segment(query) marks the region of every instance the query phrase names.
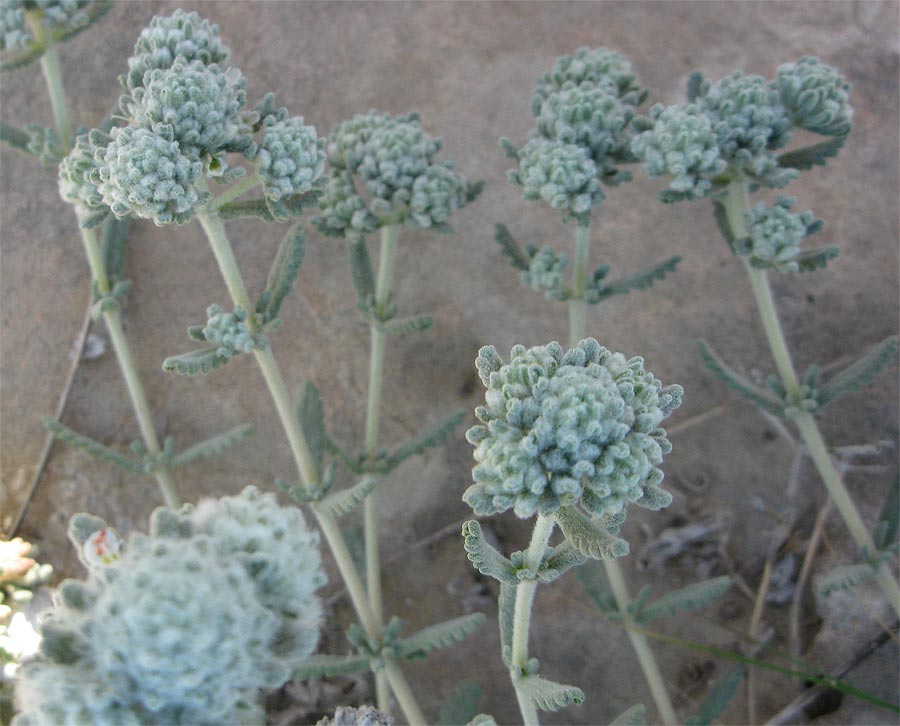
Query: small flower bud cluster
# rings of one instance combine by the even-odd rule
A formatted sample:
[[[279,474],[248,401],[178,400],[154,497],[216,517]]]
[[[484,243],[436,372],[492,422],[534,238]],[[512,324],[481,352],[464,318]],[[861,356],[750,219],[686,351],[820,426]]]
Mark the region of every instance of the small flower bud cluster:
[[[155,16],[148,27],[142,31],[128,64],[130,69],[124,81],[129,90],[144,85],[144,76],[149,70],[170,68],[179,57],[186,62],[198,60],[207,65],[224,66],[228,61],[231,51],[221,40],[218,26],[202,18],[195,12],[186,12],[178,8],[171,16]]]
[[[257,156],[258,170],[263,179],[266,196],[276,202],[284,196],[308,192],[322,178],[324,171],[325,154],[323,150],[324,140],[318,138],[314,126],[303,125],[303,118],[293,117],[286,120],[278,120],[273,116],[268,116],[264,121],[265,135]]]
[[[35,40],[26,22],[25,15],[26,10],[38,13],[40,18],[39,22],[49,31],[75,30],[88,24],[89,18],[84,9],[90,4],[90,0],[0,0],[0,50],[14,50],[28,48]]]
[[[700,198],[709,195],[715,186],[738,177],[745,177],[755,184],[771,187],[783,187],[797,176],[799,170],[781,167],[776,152],[789,142],[796,127],[827,136],[843,136],[849,133],[852,110],[849,104],[849,86],[837,71],[814,58],[806,57],[797,62],[781,65],[774,81],[736,71],[714,83],[698,80],[689,103],[665,108],[659,105],[651,109],[649,121],[652,126],[634,138],[631,147],[632,153],[643,161],[645,170],[653,177],[671,176],[669,191],[661,195],[665,202]]]
[[[565,298],[563,279],[563,274],[568,262],[567,254],[556,252],[551,246],[546,246],[539,250],[535,250],[531,258],[529,269],[521,272],[521,280],[522,284],[532,289],[544,292],[547,298],[551,300],[560,300]]]
[[[255,337],[244,322],[247,318],[247,313],[241,308],[236,308],[233,312],[225,313],[218,305],[214,304],[207,309],[208,320],[202,331],[204,338],[218,346],[217,355],[223,358],[229,358],[238,353],[249,353],[255,349],[264,347],[264,341]]]
[[[92,173],[96,168],[95,155],[97,148],[90,140],[88,134],[81,134],[76,137],[72,151],[61,161],[59,169],[59,188],[61,197],[66,201],[74,205],[80,218],[90,214],[92,209],[101,206],[103,202],[103,197],[99,190],[97,185],[92,179]]]
[[[533,138],[518,153],[519,167],[508,173],[509,181],[522,187],[525,200],[542,199],[553,207],[567,212],[572,216],[584,215],[605,198],[596,175],[596,166],[584,148],[561,141]]]
[[[486,405],[475,409],[481,424],[469,429],[467,438],[475,447],[474,483],[463,497],[478,515],[489,515],[512,509],[519,517],[554,513],[564,506],[580,505],[594,516],[620,513],[628,502],[657,509],[668,504],[672,497],[658,487],[664,475],[657,465],[672,448],[660,423],[682,404],[683,389],[676,385],[665,387],[644,368],[643,360],[610,352],[589,337],[565,353],[558,343],[530,348],[515,345],[506,364],[493,347],[482,348],[475,363],[486,390]]]
[[[277,687],[289,678],[291,670],[315,649],[322,607],[313,592],[324,583],[315,533],[309,532],[299,510],[279,508],[272,495],[263,495],[251,486],[241,495],[182,509],[179,514],[162,508],[153,514],[150,535],[133,534],[123,547],[120,558],[93,570],[86,581],[68,580],[61,585],[55,607],[44,622],[44,657],[23,666],[16,691],[21,712],[13,722],[18,726],[67,723],[102,724],[146,724],[249,723],[263,717],[257,702],[259,688]],[[90,537],[89,526],[78,534],[78,515],[73,520],[73,538],[80,547]],[[91,525],[94,519],[84,516],[81,523]]]
[[[808,210],[796,215],[789,211],[796,201],[791,197],[779,196],[775,204],[769,207],[760,202],[744,215],[749,238],[742,247],[741,241],[737,241],[738,253],[749,258],[753,265],[759,267],[772,267],[781,272],[798,272],[799,266],[795,259],[800,251],[799,245],[802,240],[820,228],[822,223]]]
[[[794,63],[785,64],[779,67],[775,81],[783,104],[796,126],[825,136],[844,136],[850,132],[853,110],[849,103],[850,85],[835,69],[822,63],[816,58],[807,56]]]
[[[332,718],[326,717],[320,720],[316,726],[394,726],[395,720],[389,715],[370,706],[365,705],[356,708],[343,706],[337,708]]]
[[[424,133],[415,114],[393,117],[389,114],[371,111],[337,125],[333,130],[326,148],[328,160],[333,169],[325,194],[320,201],[321,215],[313,222],[323,234],[356,239],[384,224],[402,223],[414,227],[446,229],[450,214],[467,203],[470,188],[466,180],[454,171],[452,161],[439,162],[435,157],[441,148],[441,141]],[[366,191],[366,199],[357,187],[357,183]]]

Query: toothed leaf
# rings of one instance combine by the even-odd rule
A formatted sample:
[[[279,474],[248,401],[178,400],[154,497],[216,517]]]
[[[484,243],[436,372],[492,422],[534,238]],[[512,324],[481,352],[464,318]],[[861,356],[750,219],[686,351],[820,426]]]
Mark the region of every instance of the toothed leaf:
[[[0,73],[16,71],[29,65],[40,58],[44,52],[44,47],[35,43],[24,49],[8,56],[0,63]]]
[[[341,464],[349,471],[355,474],[360,475],[364,473],[362,465],[360,461],[353,458],[342,449],[326,434],[325,441],[325,447],[329,454],[339,460]]]
[[[349,260],[352,280],[357,297],[359,308],[367,309],[371,300],[374,298],[375,288],[374,274],[365,239],[360,239],[348,245]]]
[[[596,291],[596,302],[600,301],[617,294],[627,294],[634,289],[643,289],[652,286],[655,281],[664,279],[668,273],[674,272],[682,257],[674,256],[666,260],[648,267],[634,274],[620,279],[610,284],[600,284]]]
[[[397,645],[397,650],[400,657],[411,659],[423,657],[427,653],[433,650],[450,646],[463,640],[477,630],[486,620],[483,613],[473,613],[422,629],[408,638],[402,639]]]
[[[557,521],[564,534],[578,552],[587,557],[594,559],[613,559],[627,555],[630,547],[626,541],[613,535],[601,523],[590,518],[573,507],[562,507],[557,511],[556,516]]]
[[[323,406],[319,392],[315,384],[307,380],[304,384],[300,394],[297,410],[297,416],[309,450],[315,464],[318,477],[322,476],[323,453],[326,446],[326,435]]]
[[[804,170],[809,170],[816,166],[825,166],[829,158],[835,157],[846,141],[847,136],[838,136],[816,144],[782,154],[778,158],[778,163],[780,167]]]
[[[686,720],[686,726],[709,726],[721,717],[734,697],[746,673],[746,667],[742,663],[731,670],[717,683],[712,687],[700,705],[696,714]]]
[[[838,245],[831,245],[826,247],[801,252],[794,257],[791,261],[797,263],[799,267],[799,272],[810,272],[820,269],[824,269],[827,265],[829,261],[837,257],[840,251]]]
[[[849,591],[874,576],[875,572],[871,565],[863,563],[835,567],[829,571],[819,584],[819,593],[821,597],[826,598],[838,591]]]
[[[537,577],[541,582],[548,583],[553,581],[572,568],[584,564],[587,560],[586,556],[579,552],[569,540],[564,540],[559,546],[555,547],[549,557],[544,559],[537,573]]]
[[[306,237],[299,223],[293,227],[285,236],[278,250],[269,274],[264,294],[269,294],[264,313],[266,321],[276,319],[284,300],[291,291],[305,253]]]
[[[253,427],[248,424],[238,426],[185,449],[171,459],[171,465],[177,468],[200,458],[213,458],[253,433]]]
[[[462,529],[462,534],[464,538],[464,546],[468,558],[480,573],[494,578],[503,583],[514,584],[518,582],[513,565],[510,560],[502,555],[484,539],[480,524],[475,520],[464,522]]]
[[[28,147],[32,137],[25,131],[5,122],[0,121],[0,141],[4,142],[13,148],[28,155],[32,155]]]
[[[482,688],[475,681],[465,681],[460,683],[439,711],[438,722],[441,726],[457,726],[470,723],[478,714],[478,708],[482,695]]]
[[[888,365],[893,360],[898,348],[898,339],[895,335],[883,341],[871,351],[831,378],[819,391],[817,399],[820,409],[845,394],[856,391],[870,384]]]
[[[293,677],[299,680],[364,672],[370,670],[370,662],[368,658],[363,656],[341,656],[318,654],[307,657],[293,672]]]
[[[324,511],[332,516],[337,517],[347,514],[358,504],[371,494],[377,483],[374,477],[364,477],[356,484],[346,489],[329,494],[318,503],[316,509]]]
[[[49,417],[44,417],[43,422],[45,427],[58,439],[83,450],[96,457],[113,463],[129,472],[141,474],[146,473],[143,464],[120,454],[114,450],[87,436],[78,433],[61,423]]]
[[[121,219],[110,216],[103,229],[101,243],[105,269],[110,278],[119,282],[123,278],[129,236],[132,220],[129,216]]]
[[[498,620],[501,643],[501,656],[505,665],[510,666],[515,605],[517,586],[511,583],[501,582],[498,599]]]
[[[432,426],[421,433],[417,437],[396,449],[388,458],[386,462],[386,470],[391,471],[408,458],[421,454],[428,449],[436,446],[445,440],[459,425],[465,417],[465,411],[460,410],[447,419]]]
[[[224,221],[242,218],[258,218],[270,222],[274,221],[264,199],[250,199],[248,200],[234,201],[222,205],[216,210],[216,214]]]
[[[646,722],[647,708],[642,704],[635,704],[617,717],[610,723],[610,726],[645,726]]]
[[[682,611],[693,612],[703,608],[726,592],[733,582],[729,576],[722,576],[689,585],[685,587],[669,593],[649,603],[639,606],[634,614],[634,620],[639,623],[648,623],[660,617],[668,617]]]
[[[510,261],[513,267],[525,271],[530,270],[530,260],[527,254],[522,250],[505,225],[498,222],[495,226],[495,240],[501,247],[503,253]]]
[[[579,688],[561,684],[542,678],[536,675],[529,675],[519,680],[517,685],[519,690],[524,692],[538,709],[546,711],[557,711],[569,705],[578,705],[584,702],[584,692]]]
[[[783,403],[761,387],[757,386],[738,374],[725,363],[712,349],[706,341],[699,341],[700,354],[710,371],[743,396],[752,401],[763,410],[778,417],[784,417]]]
[[[228,362],[229,358],[218,355],[218,346],[197,350],[166,358],[163,363],[163,370],[173,372],[182,375],[189,375],[206,374]]]
[[[387,334],[400,335],[412,332],[418,332],[425,331],[432,327],[434,319],[430,316],[424,315],[420,316],[392,320],[380,324],[381,330]]]

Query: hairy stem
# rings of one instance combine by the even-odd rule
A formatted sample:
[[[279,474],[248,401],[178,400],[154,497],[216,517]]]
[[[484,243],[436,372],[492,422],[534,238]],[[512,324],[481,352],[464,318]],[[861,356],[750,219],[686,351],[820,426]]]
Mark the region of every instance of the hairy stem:
[[[532,607],[537,585],[537,579],[521,581],[516,587],[511,654],[511,665],[520,671],[526,667],[528,660],[528,640]],[[538,514],[528,550],[525,556],[525,567],[536,573],[539,567],[556,522],[552,516]],[[537,710],[528,694],[523,692],[520,687],[520,677],[514,669],[511,676],[525,726],[534,726],[539,724]]]
[[[262,177],[258,174],[254,174],[241,177],[221,193],[211,200],[209,207],[210,212],[214,212],[224,205],[236,199],[251,189],[263,182]]]
[[[370,325],[371,340],[368,395],[364,447],[365,456],[369,461],[374,460],[378,453],[378,440],[385,345],[385,333],[374,320]],[[370,605],[380,627],[383,622],[383,604],[378,533],[377,489],[364,500],[364,535],[366,566],[366,580]],[[381,228],[381,244],[375,294],[375,314],[379,319],[385,316],[390,298],[398,230],[397,225],[391,224]],[[376,674],[376,691],[378,707],[387,712],[389,705],[387,679],[385,673],[380,672]]]
[[[872,556],[875,552],[874,542],[828,453],[824,439],[813,416],[807,412],[800,412],[792,417],[828,492],[858,547]],[[754,268],[744,259],[744,266],[749,278],[768,343],[783,385],[790,400],[800,401],[800,387],[778,316],[766,271]],[[724,197],[725,210],[734,238],[746,237],[747,231],[744,222],[744,215],[749,207],[748,189],[746,181],[732,181]],[[876,572],[876,578],[886,595],[893,610],[900,616],[900,588],[885,564],[881,564]]]
[[[280,420],[289,442],[302,484],[307,491],[313,491],[319,484],[318,473],[303,432],[295,415],[294,406],[270,344],[263,350],[256,350],[254,353],[272,397]],[[362,581],[334,517],[313,505],[312,509],[331,551],[357,614],[369,638],[376,642],[381,641],[381,624],[372,611]],[[249,311],[253,309],[222,220],[205,212],[196,215],[206,234],[234,305]],[[402,673],[396,668],[393,677],[389,675],[388,679],[407,718],[411,723],[422,722],[420,709],[412,707],[415,701]],[[255,333],[255,323],[248,316],[248,327]],[[386,667],[385,672],[392,672]]]
[[[129,393],[145,447],[151,455],[158,456],[162,450],[153,422],[153,416],[126,337],[123,329],[121,317],[118,310],[106,310],[103,315],[120,368]],[[81,235],[93,279],[102,294],[108,294],[110,290],[109,280],[95,229],[81,229]],[[181,500],[169,471],[162,466],[153,472],[167,506],[172,509],[178,509],[181,505]]]
[[[47,88],[55,125],[58,134],[64,151],[68,152],[72,144],[71,125],[68,114],[59,58],[56,46],[41,22],[42,11],[37,10],[26,11],[26,21],[31,29],[37,43],[45,47],[40,59],[40,64]]]
[[[630,627],[631,623],[627,608],[631,602],[623,572],[617,560],[603,560],[603,564],[621,616],[646,681],[663,723],[667,726],[672,726],[679,722],[664,684],[661,673],[647,639],[641,632]],[[587,304],[584,298],[587,280],[587,267],[590,239],[590,224],[588,220],[584,225],[579,224],[576,232],[575,247],[575,262],[572,285],[573,295],[569,302],[570,318],[570,345],[574,346],[586,336],[586,310]]]

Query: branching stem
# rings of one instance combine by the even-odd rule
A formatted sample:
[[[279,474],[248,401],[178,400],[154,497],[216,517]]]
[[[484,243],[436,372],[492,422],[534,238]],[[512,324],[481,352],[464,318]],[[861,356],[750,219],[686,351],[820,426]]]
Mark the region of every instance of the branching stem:
[[[623,572],[617,560],[603,560],[604,568],[620,614],[662,721],[667,726],[673,726],[679,722],[664,683],[662,676],[648,641],[641,631],[629,627],[631,620],[627,610],[631,602]],[[587,304],[585,298],[587,279],[587,267],[590,242],[590,224],[589,220],[577,227],[575,242],[575,261],[572,284],[573,296],[569,301],[570,317],[570,345],[575,347],[586,335],[586,312]]]
[[[873,556],[876,551],[873,540],[829,455],[823,436],[813,416],[807,412],[799,412],[792,417],[828,492],[858,547]],[[799,401],[800,391],[798,380],[776,310],[766,270],[754,268],[744,259],[744,266],[749,278],[768,343],[783,385],[790,399]],[[746,236],[747,232],[744,222],[744,215],[749,207],[749,195],[746,181],[732,181],[724,196],[724,204],[732,234],[737,238]],[[900,588],[885,564],[881,564],[876,572],[876,578],[886,595],[893,610],[900,616]]]
[[[38,10],[28,10],[26,14],[26,21],[33,33],[36,42],[44,47],[44,51],[41,56],[40,63],[47,87],[55,125],[58,134],[63,148],[66,153],[71,148],[72,140],[71,125],[68,114],[59,58],[56,46],[47,32],[41,21],[42,12]]]
[[[210,212],[214,212],[226,204],[236,199],[251,189],[263,182],[262,177],[258,174],[254,174],[241,177],[221,193],[211,200],[209,207]]]

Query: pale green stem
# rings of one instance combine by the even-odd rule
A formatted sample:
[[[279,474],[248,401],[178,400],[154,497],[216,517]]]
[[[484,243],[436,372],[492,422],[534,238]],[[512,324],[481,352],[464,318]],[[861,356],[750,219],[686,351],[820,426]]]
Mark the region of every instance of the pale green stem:
[[[45,47],[40,59],[40,63],[47,87],[55,124],[63,149],[67,152],[71,148],[72,140],[71,126],[66,105],[66,98],[63,85],[60,63],[56,46],[47,32],[41,21],[41,11],[26,11],[26,20],[34,35],[36,42]]]
[[[672,726],[678,723],[678,719],[664,684],[661,673],[646,637],[640,632],[632,629],[627,607],[631,602],[624,576],[618,560],[603,560],[603,564],[619,610],[646,681],[663,723],[667,726]],[[589,221],[584,225],[579,225],[576,235],[575,249],[575,262],[572,289],[577,293],[569,300],[570,312],[570,345],[574,346],[586,337],[586,318],[583,310],[587,307],[584,297],[587,279],[587,262],[590,239]]]
[[[240,178],[211,201],[208,206],[210,213],[214,212],[226,204],[236,199],[251,189],[263,182],[262,178],[258,173]]]
[[[580,335],[584,337],[586,327],[587,299],[586,301],[587,270],[590,241],[590,220],[588,219],[583,222],[579,221],[576,229],[573,273],[572,296],[569,301],[570,331],[581,331]],[[573,345],[577,342],[573,340]]]
[[[114,350],[132,403],[146,449],[152,456],[158,456],[162,450],[154,427],[152,413],[129,346],[118,310],[107,310],[103,314]],[[110,290],[109,281],[95,229],[81,228],[82,239],[92,275],[100,292],[106,295]],[[178,509],[182,504],[175,485],[168,470],[162,465],[154,473],[167,506],[172,509]]]
[[[511,665],[519,669],[524,669],[528,662],[528,640],[532,607],[537,585],[536,578],[518,583],[516,589],[511,650]],[[538,514],[528,550],[525,555],[524,567],[536,573],[539,568],[555,524],[554,517]],[[511,678],[516,691],[517,698],[525,726],[536,726],[539,722],[536,708],[529,695],[520,689],[520,677],[515,671],[511,671]]]
[[[265,349],[254,351],[289,442],[303,486],[309,492],[319,484],[317,470],[295,412],[289,392],[278,366],[270,342]],[[369,638],[376,642],[381,641],[381,623],[375,616],[369,604],[364,586],[335,519],[332,515],[313,506],[312,509],[335,560],[358,616]],[[234,305],[249,311],[253,309],[222,221],[217,216],[198,212],[197,217],[207,236]],[[395,676],[388,678],[407,719],[412,723],[422,715],[419,709],[409,710],[411,693],[401,672],[397,668]],[[248,327],[255,333],[256,324],[248,317]],[[396,689],[405,690],[402,696]]]
[[[428,722],[423,714],[409,685],[402,671],[396,661],[388,660],[384,664],[383,672],[410,726],[427,726]]]
[[[385,334],[380,325],[374,321],[370,324],[371,338],[368,396],[364,446],[365,457],[369,460],[374,460],[378,453],[378,440],[385,346]],[[383,624],[383,601],[380,566],[378,517],[377,510],[377,488],[364,500],[364,544],[366,563],[366,581],[370,605],[379,624]],[[398,225],[390,224],[381,228],[381,244],[375,294],[375,315],[380,318],[385,315],[390,298],[398,231]],[[376,675],[376,696],[378,707],[386,713],[389,709],[389,694],[386,674],[379,671]]]
[[[829,494],[858,547],[872,555],[876,552],[873,540],[829,455],[824,439],[813,416],[807,412],[800,412],[792,417]],[[790,400],[799,401],[801,393],[797,377],[779,320],[766,271],[752,267],[747,261],[743,260],[754,294],[757,306],[770,349],[782,382]],[[746,181],[731,182],[724,198],[725,208],[732,234],[737,238],[746,236],[747,232],[743,217],[749,206],[748,193]],[[876,572],[876,578],[886,595],[893,610],[900,616],[900,588],[885,564],[881,564]]]

